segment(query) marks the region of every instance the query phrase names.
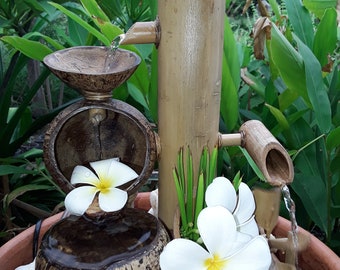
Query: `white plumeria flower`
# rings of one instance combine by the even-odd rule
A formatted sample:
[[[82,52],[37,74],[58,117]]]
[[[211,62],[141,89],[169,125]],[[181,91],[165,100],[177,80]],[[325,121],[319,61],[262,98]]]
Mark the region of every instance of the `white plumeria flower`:
[[[83,166],[76,166],[73,171],[71,178],[71,182],[73,185],[80,184],[88,184],[85,186],[77,187],[67,194],[65,201],[65,207],[70,214],[79,215],[83,215],[93,201],[97,193],[99,193],[98,198],[99,206],[103,211],[110,212],[117,211],[123,208],[127,201],[128,197],[127,192],[116,187],[126,183],[132,180],[138,176],[134,170],[113,158],[111,159],[103,160],[89,163],[96,173],[95,175],[90,169]]]
[[[160,266],[162,270],[176,270],[180,269],[201,270],[268,270],[271,264],[271,256],[268,244],[263,236],[252,237],[246,234],[241,233],[236,230],[236,224],[233,215],[225,208],[220,206],[206,208],[201,211],[198,217],[197,224],[199,232],[207,250],[195,242],[190,240],[181,238],[175,239],[166,245],[160,256]]]
[[[246,233],[252,236],[256,236],[259,235],[259,230],[254,216],[255,208],[255,202],[253,194],[248,185],[242,182],[241,183],[238,190],[238,195],[236,192],[231,182],[227,178],[223,177],[216,177],[213,181],[207,188],[205,195],[205,199],[207,206],[215,206],[219,205],[224,207],[228,209],[233,215],[235,219],[237,226],[237,230],[241,232]]]

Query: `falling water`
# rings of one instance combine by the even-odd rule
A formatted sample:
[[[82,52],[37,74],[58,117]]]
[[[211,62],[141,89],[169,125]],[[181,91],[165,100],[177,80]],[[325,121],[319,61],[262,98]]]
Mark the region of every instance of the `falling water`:
[[[282,192],[286,208],[288,211],[290,216],[291,224],[291,228],[295,253],[295,263],[296,269],[300,269],[298,267],[298,253],[297,255],[298,249],[298,234],[297,236],[298,230],[298,225],[297,223],[295,214],[296,210],[295,203],[291,197],[289,189],[287,185],[283,185],[282,188]]]
[[[110,65],[114,62],[114,58],[116,54],[116,52],[119,47],[121,42],[125,35],[123,34],[121,35],[119,35],[115,38],[113,40],[108,48],[108,50],[104,65],[104,71],[109,71],[111,67]]]

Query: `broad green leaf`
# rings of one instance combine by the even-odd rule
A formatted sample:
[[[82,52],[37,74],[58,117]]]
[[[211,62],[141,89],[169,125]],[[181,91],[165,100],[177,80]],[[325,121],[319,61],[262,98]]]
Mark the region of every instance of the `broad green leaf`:
[[[48,185],[39,185],[30,184],[22,186],[21,186],[14,190],[6,196],[6,204],[9,205],[13,200],[27,192],[31,191],[42,190],[51,190],[52,187]]]
[[[327,231],[327,193],[326,188],[323,181],[320,177],[316,175],[312,175],[297,173],[293,182],[291,185],[293,189],[302,200],[303,205],[311,218],[323,231]]]
[[[11,165],[0,165],[0,176],[12,174],[37,174],[37,172],[33,170],[29,170],[22,167]]]
[[[95,20],[98,24],[106,22],[110,22],[110,20],[100,7],[97,2],[98,1],[92,0],[83,0],[79,1],[81,2],[84,8],[91,17],[95,19]]]
[[[311,18],[311,17],[308,11],[302,4],[300,0],[285,0],[289,20],[293,28],[294,33],[310,48],[312,48],[313,42],[314,33],[313,28],[313,24]]]
[[[143,97],[143,93],[133,84],[134,83],[128,82],[128,91],[129,93],[134,99],[136,101],[140,104],[146,109],[149,110],[149,108],[144,96]]]
[[[46,46],[41,43],[36,41],[32,41],[25,38],[14,36],[5,36],[1,38],[0,39],[1,40],[9,44],[17,50],[18,50],[30,58],[40,61],[42,61],[45,56],[53,52],[53,51]]]
[[[267,48],[270,48],[271,52],[272,59],[281,77],[288,88],[292,91],[300,95],[305,101],[309,105],[310,103],[307,91],[305,75],[304,65],[302,57],[294,48],[273,23],[272,25],[272,32],[271,30],[272,38],[268,43]]]
[[[265,88],[266,88],[261,79],[257,76],[252,75],[248,70],[244,69],[242,69],[241,72],[243,81],[245,81],[250,87],[253,90],[259,95],[264,98],[265,96]]]
[[[337,14],[336,10],[332,8],[333,9],[327,9],[325,13],[317,27],[314,40],[313,47],[313,51],[315,55],[319,61],[322,67],[328,63],[328,55],[332,54],[336,46],[337,40]]]
[[[270,104],[265,104],[265,106],[269,108],[270,111],[277,121],[283,130],[288,130],[290,127],[289,123],[282,112],[278,109],[273,106],[269,105]]]
[[[238,118],[238,90],[240,83],[240,64],[238,59],[237,48],[234,36],[227,17],[225,17],[224,49],[224,55],[222,59],[222,79],[221,100],[221,104],[220,111],[225,123],[229,130],[232,130],[235,126],[237,122]]]
[[[62,12],[77,23],[85,29],[90,33],[96,37],[105,45],[108,46],[110,45],[111,41],[108,39],[101,33],[96,29],[89,24],[76,14],[70,11],[64,7],[56,3],[50,2],[50,4]]]
[[[305,76],[308,95],[315,113],[316,120],[321,131],[321,132],[326,133],[330,130],[331,126],[331,113],[330,102],[328,98],[327,90],[324,84],[322,76],[321,67],[319,62],[314,55],[310,49],[297,37],[295,39],[298,45],[299,51],[302,56],[304,60],[305,66]]]
[[[55,40],[50,37],[45,35],[38,32],[30,32],[24,36],[25,38],[30,39],[33,37],[37,37],[42,38],[51,45],[57,50],[61,50],[65,48],[65,47]]]
[[[337,0],[303,0],[303,3],[306,8],[313,13],[319,18],[321,19],[324,14],[325,10],[329,8],[335,8],[337,4]]]
[[[331,131],[328,135],[326,141],[327,150],[329,151],[339,146],[340,144],[340,127],[337,127],[337,128]]]

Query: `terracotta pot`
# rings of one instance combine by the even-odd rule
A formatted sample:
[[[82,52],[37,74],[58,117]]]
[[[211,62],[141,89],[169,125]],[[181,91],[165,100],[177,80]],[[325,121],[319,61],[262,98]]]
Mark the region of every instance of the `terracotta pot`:
[[[340,270],[340,258],[329,248],[322,242],[303,228],[299,227],[299,234],[305,235],[310,238],[309,244],[305,250],[299,253],[298,261],[300,266],[302,270]],[[289,220],[279,217],[277,224],[272,233],[277,237],[286,237],[288,232],[291,228],[291,224]]]
[[[33,260],[32,253],[34,226],[33,226],[18,235],[0,248],[0,260],[1,270],[12,270],[21,265],[29,263]],[[299,232],[310,235],[311,240],[306,250],[299,254],[299,264],[302,270],[340,270],[340,258],[324,244],[308,232],[301,228],[299,228]],[[286,220],[280,217],[274,231],[275,236],[280,237],[286,237],[287,233],[290,229],[290,221]],[[149,202],[150,193],[140,193],[135,200],[135,207],[141,209],[147,210],[150,209],[150,200]],[[62,212],[56,215],[46,219],[43,222],[39,239],[40,240],[43,234],[56,222],[61,218]]]
[[[35,227],[36,226],[32,226],[21,233],[0,247],[0,270],[12,270],[21,265],[25,265],[33,261],[33,238]],[[138,194],[134,202],[134,207],[140,209],[148,211],[151,208],[149,200],[151,194],[148,192]],[[42,223],[41,228],[39,236],[39,245],[43,235],[44,235],[47,230],[61,218],[63,213],[59,213],[46,219]]]

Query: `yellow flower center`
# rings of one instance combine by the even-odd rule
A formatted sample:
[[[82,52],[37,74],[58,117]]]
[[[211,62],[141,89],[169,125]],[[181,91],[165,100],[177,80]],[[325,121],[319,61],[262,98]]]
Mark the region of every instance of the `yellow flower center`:
[[[221,259],[218,255],[214,254],[212,258],[209,258],[204,261],[204,266],[207,267],[207,270],[222,270],[225,265],[227,262],[228,261]]]
[[[104,193],[108,192],[112,185],[112,183],[109,179],[101,178],[100,179],[100,180],[97,186],[96,186],[98,190],[102,193]]]

